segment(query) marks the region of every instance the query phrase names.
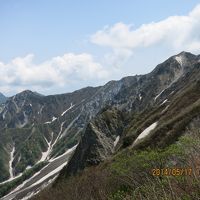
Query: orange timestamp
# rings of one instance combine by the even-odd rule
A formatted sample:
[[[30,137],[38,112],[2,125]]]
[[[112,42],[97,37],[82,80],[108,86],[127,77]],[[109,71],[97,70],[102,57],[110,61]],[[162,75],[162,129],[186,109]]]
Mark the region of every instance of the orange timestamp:
[[[153,176],[191,176],[193,172],[193,169],[189,167],[190,168],[153,168],[151,173],[152,173]]]

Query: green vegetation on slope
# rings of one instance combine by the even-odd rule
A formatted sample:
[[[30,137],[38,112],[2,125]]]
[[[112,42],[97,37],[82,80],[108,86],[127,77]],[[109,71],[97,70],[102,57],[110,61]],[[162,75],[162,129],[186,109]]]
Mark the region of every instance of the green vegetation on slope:
[[[21,128],[8,128],[3,130],[0,135],[0,182],[2,182],[9,178],[9,168],[8,164],[10,159],[10,154],[13,145],[15,146],[14,159],[13,163],[14,173],[16,175],[20,173],[24,172],[27,166],[34,166],[42,154],[42,152],[46,150],[47,148],[47,144],[44,138],[44,134],[49,130],[46,129],[48,128],[41,125],[38,125],[38,126],[20,129]],[[48,137],[47,133],[45,137],[47,138],[49,138]]]
[[[175,143],[163,149],[151,149],[136,151],[132,149],[126,149],[115,155],[112,159],[105,162],[96,167],[91,167],[86,169],[82,172],[65,180],[60,181],[52,187],[45,190],[32,199],[43,200],[55,200],[53,199],[62,200],[87,200],[91,199],[96,200],[124,200],[145,199],[154,200],[189,199],[198,199],[200,194],[199,189],[200,181],[198,172],[200,151],[200,138],[198,130],[193,130],[193,134],[183,136]],[[191,174],[179,176],[164,176],[166,175],[158,176],[153,176],[152,170],[156,168],[160,169],[165,168],[182,168],[186,169],[193,168]]]
[[[178,91],[178,94],[169,99],[167,104],[160,105],[149,108],[137,114],[133,113],[133,116],[127,117],[130,119],[128,125],[124,130],[123,147],[130,146],[141,132],[150,125],[155,122],[159,121],[158,125],[148,136],[144,138],[141,143],[137,145],[137,149],[140,149],[148,147],[161,147],[167,146],[173,143],[184,133],[187,126],[193,119],[199,116],[200,108],[200,81],[195,81],[182,91]],[[165,112],[162,111],[165,110]]]
[[[0,157],[0,182],[1,182],[6,179],[8,179],[10,175],[7,169],[9,167],[4,164],[9,162],[8,160],[7,153],[3,147],[3,144],[2,146],[0,141],[0,155],[3,155],[1,156]]]
[[[18,178],[14,179],[14,180],[9,182],[2,185],[0,185],[0,198],[6,195],[7,194],[15,188],[26,180],[33,176],[36,172],[40,171],[47,163],[46,162],[42,162],[36,165],[32,168],[27,170],[23,173],[23,175]]]
[[[112,159],[108,160],[96,167],[90,167],[79,173],[75,176],[68,177],[67,179],[61,179],[51,187],[34,198],[38,200],[50,199],[83,200],[125,200],[145,199],[154,200],[181,200],[198,199],[200,195],[200,181],[199,172],[200,162],[199,158],[200,154],[200,141],[199,122],[200,102],[199,98],[200,94],[200,82],[193,79],[193,82],[183,89],[175,91],[176,95],[169,98],[167,103],[152,106],[140,112],[127,114],[126,121],[127,125],[122,134],[122,142],[120,150]],[[162,168],[178,169],[178,173],[184,169],[188,170],[192,167],[192,173],[175,176],[171,175],[153,176],[152,169],[164,169]],[[157,127],[146,137],[132,149],[130,147],[133,142],[141,132],[156,121],[159,121]]]

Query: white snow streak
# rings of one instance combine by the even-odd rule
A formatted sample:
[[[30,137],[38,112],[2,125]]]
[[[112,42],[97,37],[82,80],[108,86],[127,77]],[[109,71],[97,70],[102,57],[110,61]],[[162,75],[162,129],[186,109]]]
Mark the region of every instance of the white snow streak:
[[[51,144],[53,137],[53,132],[52,134],[52,138],[50,142],[49,143],[45,137],[44,138],[48,146],[47,151],[46,152],[42,152],[42,156],[41,159],[36,163],[42,162],[46,160],[51,150]]]
[[[175,59],[182,67],[184,63],[184,57],[180,55],[178,56],[176,56]]]
[[[26,170],[31,169],[33,167],[29,165],[26,167]]]
[[[67,112],[75,106],[71,103],[70,107],[61,114],[61,116],[65,115],[66,111]]]
[[[80,116],[80,113],[67,127],[64,131],[62,135],[61,134],[60,138],[64,137],[69,129],[71,128],[75,121],[77,121]]]
[[[163,93],[165,89],[161,91],[154,99],[155,100]]]
[[[36,172],[33,176],[26,180],[22,183],[19,185],[12,191],[7,195],[5,196],[7,196],[19,190],[23,187],[24,187],[25,184],[30,181],[35,177],[41,173],[41,171],[45,169],[49,164],[47,164],[47,165],[43,167],[40,171]],[[31,187],[30,185],[28,188]]]
[[[64,166],[69,162],[67,161],[61,165],[49,173],[47,175],[43,177],[39,180],[30,186],[32,187],[37,185],[41,183],[50,177],[56,174],[61,171]]]
[[[57,118],[53,116],[52,121],[52,122],[56,120]]]
[[[45,169],[50,163],[50,162],[54,162],[55,161],[59,158],[72,152],[75,150],[78,144],[73,147],[69,149],[63,154],[59,156],[54,159],[51,159],[48,164],[39,171],[34,174],[33,176],[26,180],[16,188],[4,197],[11,195],[12,193],[13,195],[13,193],[18,191],[22,188],[23,188],[26,183],[30,181],[39,174],[41,173],[41,171]],[[43,177],[39,180],[28,187],[21,190],[23,191],[27,189],[31,188],[36,185],[37,185],[42,182],[44,181],[51,176],[54,175],[60,171],[68,162],[68,161],[65,162],[61,165],[52,171],[48,174]],[[55,180],[53,179],[55,178],[51,179],[51,180]],[[29,193],[28,196],[30,195]],[[28,199],[27,197],[26,199]]]
[[[14,177],[13,172],[12,162],[13,164],[15,150],[15,146],[13,146],[13,148],[10,154],[9,168],[10,178],[11,179],[15,178]]]
[[[52,121],[48,121],[43,124],[50,124],[51,122]]]
[[[63,154],[59,156],[58,156],[55,158],[50,159],[49,162],[53,162],[61,157],[74,151],[76,148],[78,144],[73,147],[69,149]]]
[[[63,128],[63,126],[65,122],[62,122],[61,124],[60,131],[57,136],[54,142],[50,147],[47,157],[48,160],[50,155],[50,154],[52,151],[54,146],[57,142],[61,135]],[[53,136],[52,137],[53,139]]]
[[[145,137],[154,129],[155,129],[158,123],[159,122],[156,122],[152,124],[143,131],[137,138],[134,142],[134,144],[139,140]]]
[[[51,121],[48,121],[43,124],[49,124],[55,121],[57,118],[53,116]]]
[[[61,165],[46,175],[36,182],[29,187],[31,187],[35,186],[41,183],[50,177],[61,171],[64,166],[69,162],[67,161],[65,162]],[[75,145],[75,146],[69,149],[63,154],[58,157],[57,157],[54,159],[50,160],[50,162],[52,162],[56,160],[62,156],[63,156],[72,152],[76,149],[77,145]]]
[[[2,116],[4,120],[5,118],[7,113],[7,109],[3,114]]]
[[[169,107],[169,105],[165,106],[167,107],[160,113],[162,114],[167,111],[167,110]]]
[[[54,177],[47,182],[43,184],[40,188],[40,189],[37,190],[33,192],[29,193],[27,193],[29,194],[20,200],[27,200],[39,193],[39,192],[45,188],[55,180],[58,176],[58,175]]]
[[[20,174],[12,178],[9,178],[9,179],[5,181],[0,183],[0,185],[4,184],[18,178],[22,176],[23,174],[21,172]]]
[[[119,141],[120,137],[121,136],[117,136],[114,142],[114,148],[116,146]]]
[[[43,110],[44,106],[45,105],[41,106],[40,111],[39,109],[38,114],[41,114]]]
[[[166,104],[165,103],[169,100],[168,99],[164,100],[160,105]]]

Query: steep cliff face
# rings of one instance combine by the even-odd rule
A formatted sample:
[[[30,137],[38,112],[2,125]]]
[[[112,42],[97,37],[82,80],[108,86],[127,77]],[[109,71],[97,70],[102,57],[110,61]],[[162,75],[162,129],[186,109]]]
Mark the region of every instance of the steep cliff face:
[[[66,168],[68,175],[74,174],[83,169],[90,166],[98,164],[110,156],[114,153],[116,146],[122,134],[125,123],[124,121],[125,117],[122,112],[114,108],[115,109],[109,110],[104,111],[96,116],[94,120],[91,121],[87,126],[84,134],[80,141],[78,146],[74,154]]]

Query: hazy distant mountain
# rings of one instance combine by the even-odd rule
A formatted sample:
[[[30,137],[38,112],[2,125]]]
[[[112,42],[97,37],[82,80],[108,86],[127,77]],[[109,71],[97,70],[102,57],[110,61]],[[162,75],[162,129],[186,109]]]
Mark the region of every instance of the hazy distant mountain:
[[[7,97],[5,97],[1,92],[0,95],[0,105],[1,103],[5,103],[6,99],[7,101]]]

